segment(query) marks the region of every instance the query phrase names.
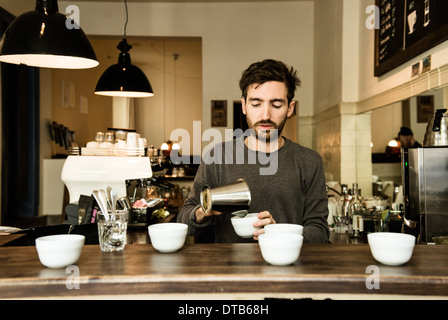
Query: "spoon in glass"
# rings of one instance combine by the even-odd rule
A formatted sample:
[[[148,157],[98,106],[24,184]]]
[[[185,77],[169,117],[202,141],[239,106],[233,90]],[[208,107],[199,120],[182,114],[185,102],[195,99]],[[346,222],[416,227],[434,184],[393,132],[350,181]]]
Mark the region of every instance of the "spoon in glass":
[[[116,206],[118,194],[117,190],[113,189],[110,191],[111,199],[111,208],[112,214],[115,214],[116,210]]]
[[[106,219],[107,220],[109,219],[108,215],[107,204],[106,200],[101,194],[98,190],[93,190],[92,193],[100,208],[102,212]]]

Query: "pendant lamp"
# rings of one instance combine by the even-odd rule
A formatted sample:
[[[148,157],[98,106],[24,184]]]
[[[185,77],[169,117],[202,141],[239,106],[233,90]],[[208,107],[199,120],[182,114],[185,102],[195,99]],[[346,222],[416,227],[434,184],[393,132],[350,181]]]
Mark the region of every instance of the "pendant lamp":
[[[19,16],[9,25],[2,38],[0,44],[0,61],[13,64],[22,64],[35,67],[71,69],[85,69],[97,66],[99,63],[91,44],[82,30],[73,20],[58,12],[58,7],[57,0],[36,0],[36,6],[34,11],[27,12]]]
[[[124,28],[124,37],[117,47],[120,51],[118,59],[118,63],[111,66],[103,73],[98,82],[95,90],[95,94],[100,95],[118,97],[131,97],[135,98],[150,97],[154,95],[153,90],[149,81],[141,69],[136,66],[131,64],[131,60],[129,52],[132,46],[127,43],[126,36],[126,27],[128,18],[128,14],[126,0],[124,0],[126,11],[126,20]]]

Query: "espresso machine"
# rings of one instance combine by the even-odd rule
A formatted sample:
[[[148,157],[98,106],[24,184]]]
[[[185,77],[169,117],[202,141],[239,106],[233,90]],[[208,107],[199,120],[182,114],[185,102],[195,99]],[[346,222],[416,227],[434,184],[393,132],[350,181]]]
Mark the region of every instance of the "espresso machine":
[[[81,195],[91,195],[93,190],[104,189],[109,186],[118,191],[118,198],[127,197],[126,180],[137,179],[147,179],[153,176],[149,157],[130,157],[108,156],[68,156],[63,167],[61,177],[69,192],[70,199],[70,203],[76,203]]]
[[[149,156],[145,157],[127,156],[123,157],[117,156],[68,156],[65,162],[62,170],[61,179],[65,184],[69,192],[69,203],[65,210],[70,221],[70,216],[76,216],[80,206],[79,201],[82,197],[91,196],[93,190],[106,190],[107,187],[117,190],[118,205],[121,205],[130,211],[129,221],[130,225],[135,220],[133,206],[134,200],[129,187],[133,182],[137,183],[143,181],[152,181],[153,177],[153,172]],[[139,221],[144,225],[147,217],[140,215],[141,209],[136,212],[139,213]]]
[[[448,146],[424,146],[426,147],[402,149],[402,172],[403,186],[404,208],[404,223],[407,229],[406,232],[418,235],[421,242],[430,243],[435,241],[434,238],[448,236]]]

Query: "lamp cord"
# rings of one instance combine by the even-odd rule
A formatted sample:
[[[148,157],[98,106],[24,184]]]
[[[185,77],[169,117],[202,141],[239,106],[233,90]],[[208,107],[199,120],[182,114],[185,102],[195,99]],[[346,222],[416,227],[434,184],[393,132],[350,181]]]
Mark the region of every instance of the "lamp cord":
[[[128,20],[128,14],[127,1],[125,0],[123,0],[124,5],[125,9],[125,16],[124,29],[123,33],[124,33],[123,37],[126,38],[126,31]]]

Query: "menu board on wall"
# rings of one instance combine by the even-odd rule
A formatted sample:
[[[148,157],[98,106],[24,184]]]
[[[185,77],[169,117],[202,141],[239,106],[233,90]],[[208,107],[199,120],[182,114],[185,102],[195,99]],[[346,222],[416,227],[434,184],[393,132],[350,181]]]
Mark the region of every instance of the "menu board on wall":
[[[379,9],[380,17],[379,29],[376,30],[375,39],[375,76],[379,76],[391,70],[442,42],[448,39],[448,0],[376,0],[376,4]]]

